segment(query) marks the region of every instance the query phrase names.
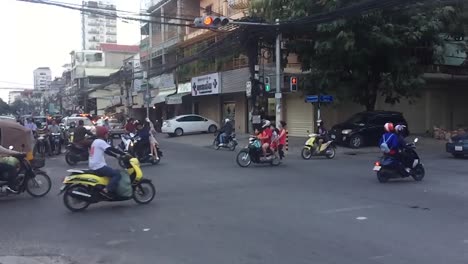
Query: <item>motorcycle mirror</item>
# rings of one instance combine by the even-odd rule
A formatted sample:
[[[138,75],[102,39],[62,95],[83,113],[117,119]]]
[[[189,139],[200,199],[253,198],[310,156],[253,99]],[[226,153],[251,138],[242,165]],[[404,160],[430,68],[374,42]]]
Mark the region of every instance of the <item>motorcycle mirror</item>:
[[[414,143],[417,143],[419,139],[417,138],[415,138],[414,141]]]
[[[13,150],[14,147],[10,145],[9,148],[11,150]]]

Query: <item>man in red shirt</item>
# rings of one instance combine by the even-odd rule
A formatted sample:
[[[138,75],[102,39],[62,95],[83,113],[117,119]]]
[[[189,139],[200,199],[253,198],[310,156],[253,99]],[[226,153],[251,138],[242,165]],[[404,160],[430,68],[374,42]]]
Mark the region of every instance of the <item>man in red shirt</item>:
[[[134,119],[133,118],[129,118],[129,119],[126,125],[125,124],[125,129],[127,133],[135,133],[136,128],[134,123]]]

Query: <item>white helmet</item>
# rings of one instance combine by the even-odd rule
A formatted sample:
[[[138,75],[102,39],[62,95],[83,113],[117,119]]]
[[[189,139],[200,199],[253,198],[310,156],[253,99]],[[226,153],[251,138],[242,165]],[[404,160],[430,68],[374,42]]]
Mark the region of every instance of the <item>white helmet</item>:
[[[395,128],[396,132],[398,133],[403,132],[406,127],[405,125],[397,125]]]
[[[229,120],[231,119],[227,118],[225,119],[225,123],[227,123],[231,121]]]
[[[265,122],[263,126],[261,127],[264,128],[269,127],[271,124],[272,123],[268,120],[265,120]]]

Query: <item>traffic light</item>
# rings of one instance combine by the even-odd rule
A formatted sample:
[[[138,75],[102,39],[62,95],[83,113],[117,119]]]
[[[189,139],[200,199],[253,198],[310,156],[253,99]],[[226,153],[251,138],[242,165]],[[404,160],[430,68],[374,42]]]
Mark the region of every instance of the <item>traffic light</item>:
[[[298,86],[298,82],[297,77],[291,77],[290,80],[290,91],[292,92],[296,92],[298,87],[296,86]]]
[[[270,81],[270,77],[265,77],[264,81],[265,89],[266,92],[270,92],[271,90]]]
[[[195,18],[194,22],[194,26],[198,28],[207,28],[216,29],[220,27],[225,26],[229,23],[229,18],[225,17],[211,16],[202,16],[204,17],[199,17]]]

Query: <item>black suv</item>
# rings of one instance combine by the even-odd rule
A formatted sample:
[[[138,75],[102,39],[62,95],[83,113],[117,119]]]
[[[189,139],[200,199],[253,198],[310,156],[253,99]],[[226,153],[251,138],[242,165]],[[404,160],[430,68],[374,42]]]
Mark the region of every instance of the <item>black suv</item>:
[[[391,121],[394,125],[401,124],[406,126],[405,136],[409,135],[408,125],[402,114],[402,113],[390,111],[370,111],[368,112],[361,112],[354,115],[348,120],[332,127],[330,131],[330,136],[335,142],[344,144],[353,148],[359,148],[365,145],[377,145],[384,132],[384,124]]]

